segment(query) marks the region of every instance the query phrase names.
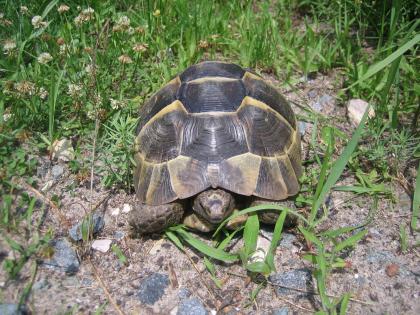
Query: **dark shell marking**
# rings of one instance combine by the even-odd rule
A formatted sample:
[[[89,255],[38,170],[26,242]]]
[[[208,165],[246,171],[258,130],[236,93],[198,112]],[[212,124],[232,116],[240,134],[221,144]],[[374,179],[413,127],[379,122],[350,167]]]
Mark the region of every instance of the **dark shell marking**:
[[[246,71],[236,65],[216,62],[205,62],[189,68],[162,88],[141,108],[135,147],[136,151],[135,158],[137,165],[134,177],[135,187],[139,200],[151,205],[157,205],[192,196],[210,187],[219,187],[243,195],[254,195],[267,199],[280,200],[297,193],[299,187],[297,179],[301,174],[301,154],[300,139],[293,112],[286,100],[271,86],[256,75]]]

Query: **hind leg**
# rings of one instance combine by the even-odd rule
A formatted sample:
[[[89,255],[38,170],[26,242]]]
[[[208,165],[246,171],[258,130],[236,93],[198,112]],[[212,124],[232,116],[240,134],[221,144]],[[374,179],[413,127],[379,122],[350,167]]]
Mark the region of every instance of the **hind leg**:
[[[254,206],[274,204],[274,205],[283,206],[291,209],[296,210],[293,200],[289,199],[278,201],[269,200],[256,197],[251,203],[250,206]],[[268,210],[264,211],[258,211],[258,215],[260,222],[267,224],[275,224],[281,212],[277,210]],[[288,214],[284,223],[284,227],[291,227],[297,225],[297,220],[295,216]]]
[[[174,202],[168,204],[153,206],[142,204],[136,205],[130,214],[129,219],[130,224],[136,233],[142,234],[157,233],[162,232],[166,228],[176,224],[181,223],[184,212],[184,205],[178,202]]]

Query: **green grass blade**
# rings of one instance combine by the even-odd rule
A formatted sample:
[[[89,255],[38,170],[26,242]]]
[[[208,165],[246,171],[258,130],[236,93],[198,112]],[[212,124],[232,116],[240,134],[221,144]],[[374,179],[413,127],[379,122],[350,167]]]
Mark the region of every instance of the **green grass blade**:
[[[362,83],[360,82],[364,81],[377,73],[382,70],[394,61],[401,56],[407,51],[416,45],[420,40],[420,34],[417,34],[417,35],[388,56],[386,58],[370,67],[362,77],[348,87],[350,88],[357,84]]]
[[[170,240],[182,251],[184,251],[184,248],[181,241],[180,240],[172,231],[167,230],[165,233],[166,237]]]
[[[364,231],[359,232],[356,234],[339,243],[334,247],[334,251],[338,252],[342,250],[347,247],[353,246],[367,234],[367,230],[362,230]]]
[[[309,221],[311,226],[314,226],[316,214],[319,207],[323,204],[328,193],[335,184],[339,178],[346,167],[347,163],[356,147],[358,142],[361,137],[363,128],[369,112],[370,107],[369,105],[364,114],[360,123],[346,147],[340,156],[333,165],[330,173],[317,199],[313,204]]]
[[[318,246],[316,247],[323,248],[323,243],[312,233],[301,226],[297,227],[304,236],[307,241],[314,243],[314,244]]]
[[[419,218],[420,204],[420,164],[417,170],[417,172],[415,188],[412,205],[412,213],[411,226],[412,230],[418,230],[417,226],[418,216]]]
[[[282,236],[283,225],[287,215],[287,211],[283,211],[280,215],[276,222],[274,230],[273,236],[268,253],[267,254],[265,260],[268,266],[270,267],[271,271],[275,271],[274,259],[274,255],[278,244]]]
[[[340,304],[340,308],[339,315],[343,315],[347,314],[347,310],[349,301],[351,296],[350,293],[345,293],[342,298]]]

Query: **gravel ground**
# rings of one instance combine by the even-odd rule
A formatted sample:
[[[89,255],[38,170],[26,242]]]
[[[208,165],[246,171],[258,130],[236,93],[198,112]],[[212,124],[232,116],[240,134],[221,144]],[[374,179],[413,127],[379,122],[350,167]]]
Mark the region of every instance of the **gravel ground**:
[[[109,192],[96,183],[92,196],[88,187],[76,185],[66,163],[48,163],[46,158],[40,157],[39,178],[42,187],[49,182],[48,196],[57,195],[62,205],[62,211],[69,224],[58,225],[49,211],[42,228],[53,226],[55,234],[53,242],[54,253],[50,258],[41,257],[27,308],[18,310],[16,304],[24,287],[31,275],[30,263],[25,266],[20,279],[6,283],[4,269],[0,270],[1,301],[0,314],[23,314],[28,311],[38,314],[63,314],[67,312],[77,314],[93,313],[102,306],[105,314],[115,314],[117,307],[126,314],[226,314],[292,314],[311,313],[320,306],[320,299],[315,293],[315,281],[311,275],[311,265],[301,258],[306,243],[294,229],[287,231],[277,249],[275,261],[277,272],[269,277],[270,284],[261,290],[254,304],[250,303],[249,296],[258,285],[251,281],[239,264],[216,264],[217,275],[223,284],[222,289],[217,288],[209,276],[199,254],[188,248],[184,254],[169,241],[159,236],[137,239],[131,237],[127,220],[130,207],[135,201],[133,196],[120,192]],[[337,297],[346,292],[352,292],[352,299],[349,306],[350,314],[420,314],[420,274],[419,253],[413,249],[402,255],[400,248],[399,233],[401,224],[408,226],[411,212],[409,196],[399,186],[389,186],[396,197],[396,203],[381,197],[373,220],[367,227],[369,233],[356,247],[343,256],[348,266],[330,275],[327,282],[328,293]],[[352,127],[346,120],[346,109],[334,97],[336,88],[341,82],[332,74],[328,77],[319,76],[309,82],[298,83],[299,92],[281,89],[288,100],[298,103],[305,102],[315,110],[332,117],[334,122],[344,132],[350,132]],[[366,197],[359,197],[343,192],[333,192],[329,200],[329,218],[322,223],[321,230],[359,224],[365,221],[373,208],[374,200]],[[98,250],[80,246],[80,222],[89,207],[89,200],[95,205],[100,204],[94,215],[95,239],[109,240],[120,247],[129,261],[124,265],[106,244]],[[309,123],[302,124],[304,158],[308,157],[307,143],[312,129]],[[269,239],[273,228],[267,227],[261,233],[261,238]],[[346,177],[341,184],[353,183],[352,177]],[[409,244],[415,243],[413,236],[409,235]],[[3,258],[10,254],[2,251]],[[113,302],[107,302],[108,297],[112,297]],[[204,240],[208,240],[205,235],[200,235]]]

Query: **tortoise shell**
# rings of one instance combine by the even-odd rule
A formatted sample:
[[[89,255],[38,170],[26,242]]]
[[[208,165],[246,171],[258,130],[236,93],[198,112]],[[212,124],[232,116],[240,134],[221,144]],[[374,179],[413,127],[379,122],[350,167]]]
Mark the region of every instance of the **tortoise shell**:
[[[271,200],[281,200],[297,193],[299,189],[298,178],[301,174],[301,152],[300,137],[295,116],[290,106],[277,90],[257,75],[245,70],[238,65],[218,62],[204,62],[188,68],[158,91],[140,110],[140,119],[136,130],[135,151],[136,170],[134,176],[134,183],[137,196],[140,201],[150,205],[158,205],[193,196],[211,187],[224,189],[239,194],[248,196],[252,195]]]

